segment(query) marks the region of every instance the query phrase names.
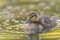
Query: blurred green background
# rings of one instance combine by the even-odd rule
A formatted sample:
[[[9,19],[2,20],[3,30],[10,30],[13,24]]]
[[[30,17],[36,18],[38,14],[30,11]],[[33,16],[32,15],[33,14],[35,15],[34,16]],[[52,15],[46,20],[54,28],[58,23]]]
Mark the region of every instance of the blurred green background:
[[[0,40],[27,40],[27,38],[25,34],[23,33],[22,28],[22,27],[24,23],[27,18],[27,16],[30,12],[34,11],[38,13],[39,14],[45,14],[51,16],[53,16],[55,14],[59,16],[59,20],[60,18],[60,0],[0,0]],[[59,28],[60,23],[58,23],[58,25],[56,29],[51,31],[51,32],[43,34],[41,34],[41,39],[44,40],[60,40],[60,26]]]

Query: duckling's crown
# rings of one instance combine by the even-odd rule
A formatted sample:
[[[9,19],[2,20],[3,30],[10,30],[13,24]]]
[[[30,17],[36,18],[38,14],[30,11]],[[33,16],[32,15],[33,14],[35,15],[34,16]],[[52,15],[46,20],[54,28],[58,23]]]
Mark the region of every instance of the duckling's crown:
[[[34,12],[33,11],[30,15],[29,13],[29,17],[33,16],[37,16],[38,15]]]

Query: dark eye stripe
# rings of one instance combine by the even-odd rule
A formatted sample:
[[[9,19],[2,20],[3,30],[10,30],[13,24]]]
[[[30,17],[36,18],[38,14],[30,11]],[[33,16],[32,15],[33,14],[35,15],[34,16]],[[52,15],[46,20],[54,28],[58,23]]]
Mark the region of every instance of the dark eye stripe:
[[[30,18],[30,19],[35,16],[37,17],[37,15],[32,15]]]

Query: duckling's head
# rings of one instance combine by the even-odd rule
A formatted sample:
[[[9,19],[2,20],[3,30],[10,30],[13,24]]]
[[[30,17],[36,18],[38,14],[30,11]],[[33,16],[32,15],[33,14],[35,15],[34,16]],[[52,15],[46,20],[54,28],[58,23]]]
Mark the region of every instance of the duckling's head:
[[[29,14],[28,18],[26,22],[27,23],[33,23],[38,22],[38,17],[36,13],[34,11],[33,13]]]

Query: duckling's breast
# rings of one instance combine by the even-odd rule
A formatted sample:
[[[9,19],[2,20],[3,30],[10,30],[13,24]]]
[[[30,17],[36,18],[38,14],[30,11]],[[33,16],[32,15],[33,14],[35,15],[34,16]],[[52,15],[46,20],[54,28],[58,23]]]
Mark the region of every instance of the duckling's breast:
[[[26,24],[24,28],[24,32],[27,34],[34,34],[39,32],[39,25],[36,23],[28,23],[30,24]]]

